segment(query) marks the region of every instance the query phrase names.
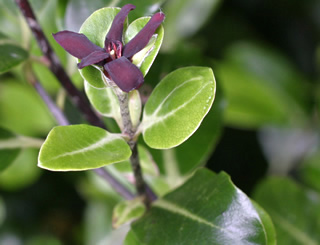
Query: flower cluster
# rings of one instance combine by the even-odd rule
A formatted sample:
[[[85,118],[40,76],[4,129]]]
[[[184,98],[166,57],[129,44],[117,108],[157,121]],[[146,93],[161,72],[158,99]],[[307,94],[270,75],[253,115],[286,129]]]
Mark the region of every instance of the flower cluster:
[[[105,75],[110,79],[122,90],[126,92],[139,88],[144,83],[144,78],[139,68],[132,63],[132,57],[141,50],[146,47],[152,36],[163,21],[165,17],[163,13],[157,13],[153,15],[149,21],[139,33],[134,38],[124,45],[122,39],[124,24],[126,18],[131,10],[135,9],[135,6],[131,4],[126,4],[120,11],[113,20],[111,27],[105,38],[104,48],[99,47],[90,41],[85,35],[69,31],[62,31],[52,35],[55,39],[67,52],[81,60],[77,67],[80,69],[93,64],[102,66],[104,70]]]

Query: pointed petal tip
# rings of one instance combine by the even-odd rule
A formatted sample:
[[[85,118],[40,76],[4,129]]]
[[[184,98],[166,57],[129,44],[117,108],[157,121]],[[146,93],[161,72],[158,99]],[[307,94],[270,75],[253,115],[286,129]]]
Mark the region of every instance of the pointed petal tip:
[[[117,40],[121,42],[122,42],[122,36],[125,19],[126,19],[130,11],[135,9],[136,8],[135,6],[131,4],[127,4],[122,7],[120,11],[115,17],[113,21],[109,31],[107,35],[106,34],[105,44],[105,48],[106,48],[109,41],[113,40]]]
[[[131,59],[133,55],[137,53],[145,47],[148,43],[154,33],[161,24],[165,18],[165,17],[164,13],[160,12],[158,12],[152,16],[146,25],[142,28],[138,34],[125,45],[123,50],[123,54],[126,58]]]
[[[163,22],[165,18],[165,14],[163,12],[159,12],[155,14],[154,14],[151,19],[156,22]]]
[[[135,5],[131,4],[127,4],[125,5],[120,9],[122,9],[130,11],[135,9],[137,7]]]
[[[53,35],[54,38],[59,44],[61,46],[69,53],[74,56],[80,59],[82,59],[90,54],[90,53],[103,50],[102,48],[94,44],[83,34],[65,30],[66,31],[61,31],[54,34]]]

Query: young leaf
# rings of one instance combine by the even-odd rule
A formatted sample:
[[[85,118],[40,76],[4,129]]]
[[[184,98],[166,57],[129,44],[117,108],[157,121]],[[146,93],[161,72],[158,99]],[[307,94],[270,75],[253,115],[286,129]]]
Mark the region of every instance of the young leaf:
[[[144,214],[145,210],[145,207],[142,201],[138,199],[133,199],[135,200],[124,201],[117,204],[115,208],[114,208],[112,220],[113,226],[114,228],[118,228],[122,225],[140,217]]]
[[[92,169],[101,167],[113,163],[125,160],[129,158],[131,154],[130,148],[126,142],[121,136],[109,133],[101,128],[85,125],[73,125],[71,126],[59,126],[52,129],[49,134],[45,142],[42,146],[39,153],[38,166],[42,168],[54,171],[71,171]]]
[[[132,63],[139,67],[144,76],[147,74],[151,66],[157,55],[162,43],[164,34],[164,30],[162,24],[157,30],[149,42],[149,44],[143,49],[139,52],[133,56]],[[142,17],[132,22],[128,27],[125,34],[125,43],[128,43],[146,24],[150,19],[152,17]]]
[[[293,181],[288,178],[273,177],[265,180],[257,187],[253,196],[256,201],[268,212],[274,223],[276,229],[278,244],[292,244],[296,245],[301,244],[315,245],[319,244],[320,238],[320,222],[319,224],[320,216],[320,197],[318,193],[304,189]]]
[[[211,69],[204,67],[185,67],[177,70],[171,73],[164,78],[153,91],[148,100],[144,109],[142,124],[142,128],[144,140],[151,148],[166,149],[174,147],[181,144],[191,136],[195,132],[210,109],[214,100],[215,94],[215,80]]]
[[[274,225],[271,218],[267,212],[260,206],[255,202],[256,201],[251,200],[260,217],[263,224],[264,228],[265,229],[268,242],[268,245],[275,245],[277,244],[276,233]]]
[[[17,46],[9,44],[3,44],[1,45],[0,46],[0,74],[8,71],[12,68],[18,65],[28,58],[28,53],[23,49]]]
[[[140,95],[138,90],[133,90],[129,92],[129,107],[130,115],[132,123],[133,128],[137,128],[140,122],[142,107]]]
[[[151,209],[140,219],[132,224],[132,231],[139,244],[214,244],[218,245],[233,244],[241,245],[244,244],[269,244],[268,237],[264,228],[261,218],[248,197],[233,185],[228,175],[224,173],[216,174],[205,169],[200,169],[186,183],[174,191],[168,194],[161,199],[154,202]]]
[[[114,93],[111,87],[99,88],[94,87],[89,83],[85,80],[85,91],[90,101],[90,102],[97,111],[102,115],[106,117],[110,117],[115,119],[118,123],[121,122],[121,117],[119,104],[117,96]]]

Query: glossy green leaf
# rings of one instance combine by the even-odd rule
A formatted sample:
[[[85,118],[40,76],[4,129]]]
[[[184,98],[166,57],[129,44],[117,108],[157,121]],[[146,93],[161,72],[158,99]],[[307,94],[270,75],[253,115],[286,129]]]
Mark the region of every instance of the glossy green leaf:
[[[217,75],[224,91],[227,101],[227,105],[225,117],[227,123],[236,127],[255,128],[268,124],[284,125],[287,124],[300,124],[304,122],[306,116],[304,110],[307,97],[306,90],[301,82],[302,78],[290,64],[290,63],[277,53],[270,49],[249,43],[237,43],[229,48],[225,56],[225,60],[217,65]]]
[[[269,244],[268,238],[262,222],[256,210],[248,197],[233,185],[228,175],[224,173],[216,174],[205,169],[201,169],[196,172],[187,182],[177,189],[158,200],[153,204],[151,209],[140,219],[132,224],[132,230],[140,244],[218,244],[235,244],[239,245],[244,244]]]
[[[122,161],[128,159],[131,154],[131,150],[125,140],[119,135],[109,133],[101,128],[85,125],[73,125],[71,126],[59,126],[52,129],[49,134],[45,142],[42,146],[39,155],[38,166],[45,169],[56,171],[71,171],[92,169],[101,167],[113,163]]]
[[[45,135],[55,124],[55,122],[47,107],[35,90],[30,86],[11,80],[2,80],[0,84],[0,125],[12,131],[22,135],[34,136],[35,135]]]
[[[23,49],[17,46],[9,44],[3,44],[1,45],[0,46],[0,73],[3,73],[8,71],[12,68],[18,65],[24,61],[28,58],[28,53]]]
[[[146,209],[145,206],[142,201],[138,199],[133,199],[135,200],[124,201],[117,204],[114,209],[112,218],[113,228],[117,228],[126,223],[132,222],[134,220],[141,217],[144,213]]]
[[[139,67],[144,76],[147,74],[150,68],[158,53],[162,43],[164,34],[164,30],[162,25],[160,25],[160,26],[155,33],[151,39],[146,47],[132,57],[132,63]],[[128,27],[125,34],[125,43],[127,43],[145,26],[150,19],[152,17],[142,17],[132,22]]]
[[[210,109],[212,105],[215,95],[215,80],[211,69],[203,67],[185,67],[177,70],[171,73],[164,78],[153,91],[148,100],[144,108],[143,119],[141,128],[143,132],[143,136],[146,143],[152,148],[165,149],[174,147],[182,143],[190,137],[195,132]]]
[[[37,161],[38,149],[25,149],[21,151],[21,152],[11,165],[4,170],[5,171],[0,172],[0,183],[1,189],[9,191],[16,191],[24,188],[31,185],[37,180],[41,173],[41,170],[37,166]]]
[[[278,244],[298,245],[302,244],[315,245],[319,244],[320,238],[319,229],[320,231],[320,197],[318,193],[307,191],[309,190],[303,188],[288,178],[272,177],[264,181],[259,185],[257,187],[253,196],[256,201],[266,210],[273,220],[276,230]]]
[[[163,46],[165,50],[172,50],[177,45],[179,40],[183,38],[189,37],[197,32],[208,19],[212,13],[212,12],[216,10],[222,0],[209,0],[211,1],[203,0],[176,0],[174,1],[169,1],[164,7],[164,13],[166,13],[166,18],[165,22],[166,30],[166,36]]]
[[[267,212],[259,205],[254,201],[252,199],[251,201],[253,204],[259,215],[263,225],[266,232],[267,239],[268,243],[266,244],[271,245],[276,245],[277,243],[275,227],[274,226],[271,218]]]
[[[118,8],[103,8],[96,11],[91,15],[87,19],[81,27],[79,32],[85,34],[88,38],[92,42],[101,47],[105,47],[104,46],[105,37],[109,30],[111,26],[113,20],[116,15],[120,9]],[[151,40],[147,46],[133,57],[133,63],[137,65],[141,70],[144,75],[146,75],[156,56],[159,50],[163,37],[163,28],[164,27],[160,26]],[[106,83],[103,77],[103,72],[97,67],[90,66],[79,70],[84,79],[93,86],[97,88],[104,88]],[[149,17],[145,17],[136,20],[127,28],[127,21],[124,25],[124,30],[128,29],[124,34],[123,39],[125,43],[131,40],[143,27],[149,19]]]
[[[195,133],[186,141],[180,145],[170,150],[169,154],[166,150],[156,150],[150,149],[156,163],[159,167],[160,171],[173,181],[178,180],[179,176],[186,175],[196,168],[206,163],[212,152],[213,152],[222,132],[223,109],[224,107],[221,93],[217,92],[214,104]]]

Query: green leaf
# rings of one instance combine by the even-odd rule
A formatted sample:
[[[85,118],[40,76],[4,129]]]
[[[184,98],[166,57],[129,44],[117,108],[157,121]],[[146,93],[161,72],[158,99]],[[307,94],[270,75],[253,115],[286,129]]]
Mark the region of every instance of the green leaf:
[[[85,80],[85,91],[88,97],[90,102],[97,111],[102,115],[106,117],[109,117],[114,118],[120,125],[121,119],[120,109],[118,99],[113,90],[111,87],[99,88],[94,87],[89,83]]]
[[[112,219],[113,227],[117,229],[119,227],[124,224],[132,221],[142,216],[144,213],[146,209],[144,204],[143,203],[140,199],[135,199],[133,200],[125,201],[118,203],[114,209]]]
[[[267,124],[286,125],[301,125],[307,117],[304,110],[307,98],[306,89],[301,81],[301,77],[288,61],[271,49],[254,44],[241,42],[233,45],[227,50],[224,61],[220,62],[217,66],[216,72],[227,99],[227,106],[225,116],[227,124],[238,127],[251,128],[256,128]]]
[[[171,73],[164,78],[153,91],[148,100],[145,106],[143,115],[142,126],[143,136],[145,141],[150,148],[166,149],[174,147],[182,143],[190,137],[195,132],[210,109],[214,100],[215,94],[215,80],[211,69],[204,67],[185,67],[177,70]]]
[[[162,173],[166,173],[164,174],[173,181],[178,180],[179,176],[186,175],[201,165],[205,164],[213,151],[220,137],[222,131],[223,109],[223,101],[221,97],[222,95],[217,91],[214,104],[195,133],[186,141],[180,145],[168,151],[169,150],[156,150],[150,149],[155,161]]]
[[[320,197],[318,193],[307,191],[309,190],[304,189],[288,178],[272,177],[267,179],[257,186],[253,196],[256,201],[268,212],[272,219],[276,228],[278,244],[284,244],[297,245],[299,244],[318,245],[320,240],[320,222],[319,224],[320,216]]]
[[[199,170],[183,185],[154,203],[149,211],[140,219],[132,224],[132,230],[140,244],[214,244],[218,245],[233,244],[269,244],[268,237],[265,232],[263,224],[257,212],[247,196],[233,185],[228,175],[224,173],[216,174],[205,169]]]
[[[55,123],[53,118],[45,104],[35,90],[30,86],[11,80],[1,81],[0,86],[0,125],[12,131],[22,135],[27,135],[29,136],[45,134],[53,127]]]
[[[135,128],[136,129],[140,122],[142,108],[142,104],[139,91],[137,90],[133,90],[129,92],[129,108],[130,116],[132,123],[133,128]]]
[[[8,71],[12,68],[18,65],[24,61],[28,58],[28,53],[23,49],[18,46],[13,45],[9,44],[3,44],[1,45],[0,46],[0,74]]]
[[[16,191],[24,188],[31,185],[37,180],[41,173],[41,170],[36,166],[37,162],[38,149],[25,149],[21,151],[21,152],[11,165],[4,170],[5,171],[0,172],[0,183],[1,189],[9,191]]]
[[[264,228],[265,229],[268,243],[268,245],[275,245],[277,244],[275,227],[274,226],[271,218],[267,212],[260,206],[255,202],[256,201],[251,200],[260,217],[263,224]]]
[[[74,125],[70,126],[59,126],[52,129],[49,134],[45,142],[40,149],[38,166],[45,169],[56,171],[70,171],[85,170],[97,168],[113,163],[122,161],[128,159],[131,154],[130,148],[124,139],[119,135],[109,133],[101,128],[85,125]]]
[[[151,39],[146,47],[132,57],[132,63],[139,67],[144,76],[147,74],[150,68],[158,53],[162,43],[164,34],[164,30],[162,25],[160,25],[160,26],[155,33]],[[142,17],[132,22],[128,27],[125,34],[125,43],[128,43],[147,23],[151,18],[152,17]]]
[[[122,118],[120,113],[120,109],[118,99],[116,95],[111,87],[99,88],[94,87],[89,83],[85,80],[85,91],[88,97],[90,102],[97,111],[102,115],[106,117],[114,118],[121,129],[122,127]],[[129,93],[129,109],[133,126],[133,127],[137,127],[140,121],[141,113],[141,101],[139,91],[134,90]]]

